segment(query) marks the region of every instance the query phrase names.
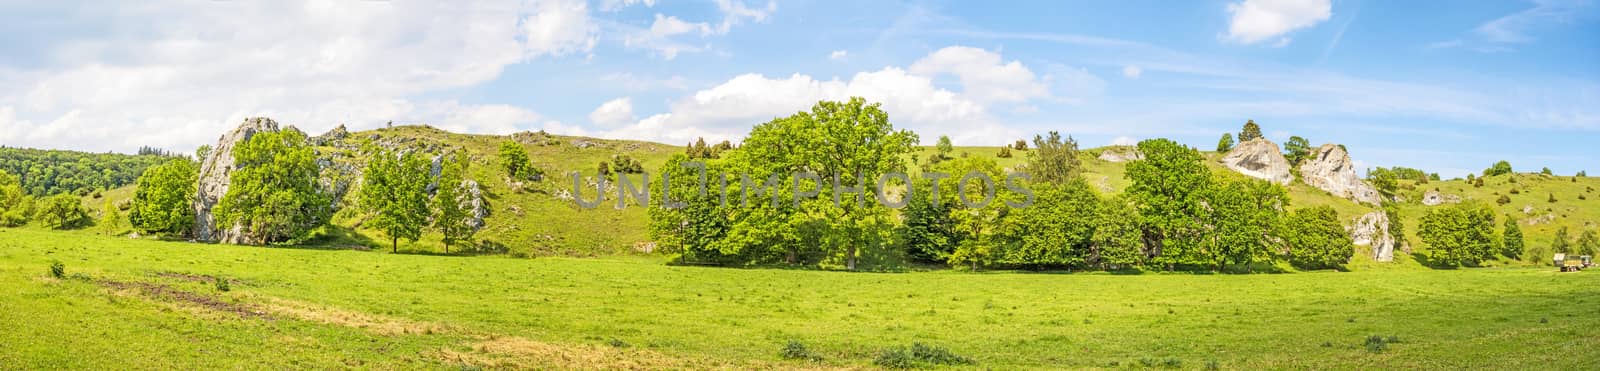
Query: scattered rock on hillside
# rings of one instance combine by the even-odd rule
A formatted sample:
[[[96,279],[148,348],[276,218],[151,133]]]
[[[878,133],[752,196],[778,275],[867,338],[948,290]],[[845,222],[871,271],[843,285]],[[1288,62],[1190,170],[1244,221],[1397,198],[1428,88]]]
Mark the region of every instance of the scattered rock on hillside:
[[[327,146],[337,141],[343,140],[349,136],[349,133],[345,125],[342,124],[321,135],[309,138],[307,139],[312,145],[321,146]]]
[[[1456,195],[1443,194],[1436,190],[1429,190],[1423,195],[1422,202],[1425,205],[1430,206],[1434,206],[1446,203],[1461,203],[1461,197]]]
[[[235,146],[260,132],[276,132],[280,130],[277,123],[269,118],[257,117],[246,119],[235,129],[221,136],[205,159],[202,159],[197,182],[197,192],[194,204],[196,218],[194,229],[194,234],[197,240],[209,242],[242,243],[249,243],[257,241],[245,241],[241,224],[220,228],[216,224],[212,211],[213,207],[228,191],[231,172],[235,169],[232,153]]]
[[[1098,158],[1100,160],[1114,163],[1121,162],[1135,161],[1144,159],[1143,155],[1137,148],[1130,146],[1113,146],[1103,149]]]
[[[1285,186],[1294,180],[1289,163],[1284,157],[1278,145],[1264,138],[1256,138],[1238,144],[1222,158],[1222,163],[1228,168],[1245,175]]]
[[[1301,165],[1300,170],[1303,181],[1309,185],[1329,192],[1339,197],[1375,205],[1380,203],[1381,199],[1376,189],[1362,181],[1356,174],[1356,170],[1347,152],[1340,146],[1333,144],[1324,144],[1319,148]]]
[[[1362,215],[1350,229],[1351,238],[1356,246],[1371,246],[1371,255],[1377,262],[1392,262],[1396,243],[1389,232],[1389,221],[1386,214],[1382,211],[1375,211]]]

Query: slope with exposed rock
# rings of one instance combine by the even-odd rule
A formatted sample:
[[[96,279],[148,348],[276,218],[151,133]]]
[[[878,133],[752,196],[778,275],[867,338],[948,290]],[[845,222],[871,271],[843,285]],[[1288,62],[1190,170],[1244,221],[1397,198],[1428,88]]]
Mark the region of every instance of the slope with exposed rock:
[[[1303,181],[1307,184],[1342,198],[1375,205],[1381,203],[1381,197],[1375,188],[1361,180],[1350,157],[1343,147],[1335,144],[1324,144],[1313,152],[1310,157],[1300,166],[1300,173]]]
[[[1290,165],[1283,155],[1278,145],[1264,138],[1255,138],[1238,144],[1221,159],[1223,165],[1232,170],[1251,177],[1268,181],[1277,184],[1286,185],[1292,182],[1294,178],[1290,171]]]

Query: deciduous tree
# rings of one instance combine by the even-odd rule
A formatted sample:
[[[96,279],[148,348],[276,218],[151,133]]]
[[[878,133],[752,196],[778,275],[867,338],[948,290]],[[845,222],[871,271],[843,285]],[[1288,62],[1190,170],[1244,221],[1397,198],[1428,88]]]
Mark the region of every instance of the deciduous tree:
[[[426,188],[429,182],[430,162],[416,152],[408,152],[398,155],[386,150],[377,150],[372,156],[365,170],[359,201],[364,211],[372,215],[363,225],[382,231],[391,238],[392,251],[398,252],[398,240],[403,239],[414,241],[420,237],[423,226],[427,225],[429,210]]]

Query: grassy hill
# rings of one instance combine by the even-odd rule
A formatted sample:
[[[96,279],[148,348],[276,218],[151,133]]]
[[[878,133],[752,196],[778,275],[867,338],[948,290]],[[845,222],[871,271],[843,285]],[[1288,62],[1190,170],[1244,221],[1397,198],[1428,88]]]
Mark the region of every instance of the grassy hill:
[[[22,368],[535,368],[664,369],[745,368],[871,368],[884,350],[923,342],[973,360],[967,369],[1196,368],[1249,369],[1317,368],[1322,369],[1594,369],[1600,358],[1584,356],[1600,345],[1592,330],[1600,325],[1600,272],[1558,273],[1548,269],[1415,270],[1391,272],[1318,272],[1273,275],[1147,274],[1138,275],[921,272],[889,275],[799,270],[751,270],[668,266],[653,258],[567,259],[459,258],[312,249],[261,248],[113,238],[84,233],[0,228],[0,341],[0,364]],[[802,344],[815,361],[784,359],[781,350],[791,342]],[[64,262],[64,279],[47,274],[51,261]],[[228,291],[217,289],[217,276],[230,283]]]
[[[512,256],[596,256],[643,253],[649,244],[646,209],[634,206],[618,209],[614,207],[615,189],[608,191],[608,200],[601,208],[586,210],[559,196],[572,191],[571,171],[593,178],[599,163],[620,155],[639,161],[653,175],[672,154],[684,152],[685,147],[657,143],[524,133],[511,136],[456,134],[426,126],[399,126],[390,128],[351,133],[344,141],[350,144],[373,142],[432,149],[466,151],[473,161],[467,177],[479,181],[492,212],[478,238]],[[1402,211],[1414,251],[1427,249],[1416,235],[1416,222],[1432,207],[1420,204],[1423,192],[1436,189],[1441,193],[1493,205],[1500,214],[1513,216],[1521,221],[1530,251],[1547,251],[1557,228],[1565,226],[1574,240],[1582,231],[1600,229],[1600,178],[1518,174],[1487,177],[1482,188],[1462,180],[1435,181],[1425,184],[1401,180]],[[376,248],[383,244],[380,232],[358,227],[363,218],[352,210],[335,216],[335,226],[310,245],[339,248]],[[1106,148],[1089,148],[1081,152],[1084,178],[1106,195],[1121,192],[1129,184],[1124,175],[1127,163],[1102,161],[1096,157]],[[1377,208],[1336,197],[1297,181],[1288,186],[1292,207],[1332,206],[1347,223]],[[534,164],[547,172],[544,181],[514,184],[505,175],[496,154],[500,141],[517,140],[529,153]],[[988,156],[1008,170],[1025,164],[1029,151],[1013,150],[1010,158],[996,158],[1000,147],[956,146],[952,156]],[[429,233],[415,243],[402,242],[401,250],[419,253],[436,253],[444,251],[438,233]],[[1395,264],[1372,263],[1363,250],[1351,265],[1359,269],[1381,267],[1418,267],[1410,257],[1399,253]],[[1203,152],[1213,173],[1236,178],[1245,177],[1221,166],[1219,153]],[[317,148],[324,153],[334,153],[357,166],[366,161],[356,152],[325,145]],[[101,193],[119,203],[131,198],[133,189],[129,186]],[[905,160],[926,159],[937,153],[933,146],[926,146]],[[87,194],[84,204],[98,215],[104,200]],[[1500,206],[1493,202],[1502,194],[1510,196],[1511,202]],[[592,200],[595,190],[587,187],[582,196]],[[1535,263],[1542,263],[1549,256],[1541,256]],[[1558,202],[1546,202],[1551,194]],[[641,178],[634,174],[635,185]]]

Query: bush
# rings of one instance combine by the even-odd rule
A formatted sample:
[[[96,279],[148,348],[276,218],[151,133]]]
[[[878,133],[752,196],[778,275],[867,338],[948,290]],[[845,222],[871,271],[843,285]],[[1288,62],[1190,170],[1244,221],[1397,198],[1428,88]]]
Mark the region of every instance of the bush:
[[[1511,199],[1506,195],[1502,195],[1495,201],[1499,205],[1505,205],[1510,203]]]
[[[57,279],[62,279],[65,275],[64,268],[64,264],[59,261],[53,261],[49,268],[49,272],[51,276]]]
[[[46,200],[37,217],[46,228],[55,229],[73,229],[85,226],[91,221],[88,213],[83,207],[80,200],[76,197],[68,194],[59,194]]]
[[[920,343],[914,343],[911,348],[912,356],[918,360],[940,365],[958,365],[971,364],[972,360],[968,358],[955,354],[942,347],[927,345]]]
[[[1372,335],[1366,338],[1364,345],[1369,352],[1374,353],[1380,353],[1389,348],[1389,345],[1399,343],[1400,339],[1396,336],[1390,335],[1392,336],[1385,337],[1377,335]]]
[[[229,280],[226,277],[218,276],[214,278],[214,282],[216,290],[222,292],[227,292],[231,291],[231,285]]]
[[[802,342],[791,340],[781,350],[780,355],[783,359],[794,360],[820,361],[822,357],[810,351]]]
[[[872,364],[882,367],[892,369],[910,369],[915,367],[916,365],[911,353],[902,347],[895,347],[882,350],[874,360]]]

